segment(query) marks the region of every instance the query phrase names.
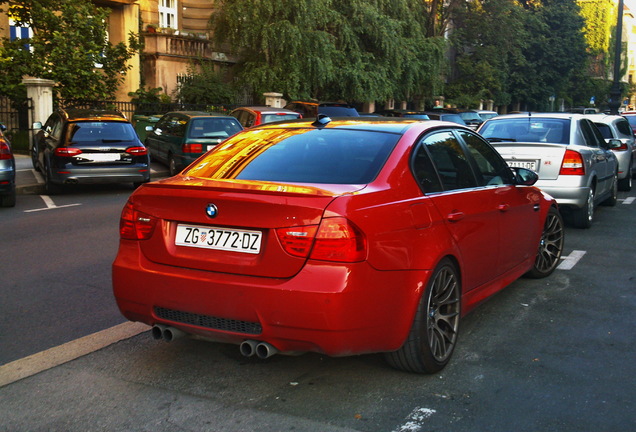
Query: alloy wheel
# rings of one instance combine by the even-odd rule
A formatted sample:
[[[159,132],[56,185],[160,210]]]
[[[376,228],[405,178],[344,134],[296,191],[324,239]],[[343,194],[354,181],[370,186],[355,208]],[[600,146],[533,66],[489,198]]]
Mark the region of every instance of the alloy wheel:
[[[460,313],[459,290],[459,286],[456,274],[450,267],[444,267],[436,274],[430,290],[427,306],[427,321],[426,326],[428,334],[428,340],[430,351],[437,362],[444,362],[449,358],[453,351],[457,339]]]
[[[562,252],[564,240],[564,231],[562,219],[557,210],[551,210],[547,216],[538,251],[535,263],[536,276],[546,276],[552,272],[556,267],[560,259]]]

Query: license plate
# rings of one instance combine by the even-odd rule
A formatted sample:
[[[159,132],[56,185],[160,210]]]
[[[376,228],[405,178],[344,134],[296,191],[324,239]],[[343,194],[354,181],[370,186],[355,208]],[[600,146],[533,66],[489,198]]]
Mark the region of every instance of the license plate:
[[[112,162],[121,160],[121,155],[118,153],[83,153],[76,157],[82,161],[91,162]]]
[[[175,245],[179,246],[194,247],[219,250],[231,251],[243,253],[258,254],[261,247],[262,233],[259,231],[253,231],[204,226],[198,226],[179,224],[176,231]]]
[[[531,161],[513,160],[515,161],[508,160],[507,162],[510,167],[523,168],[529,169],[535,171],[536,171],[536,161]]]

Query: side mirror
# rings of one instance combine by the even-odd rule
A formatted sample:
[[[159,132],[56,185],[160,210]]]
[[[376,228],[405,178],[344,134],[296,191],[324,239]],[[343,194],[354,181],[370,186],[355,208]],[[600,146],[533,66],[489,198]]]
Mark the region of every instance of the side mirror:
[[[526,186],[532,186],[538,181],[539,177],[537,173],[531,170],[524,168],[515,167],[511,168],[514,174],[516,184]]]
[[[36,130],[42,129],[42,123],[40,122],[34,122],[32,126],[33,129]]]
[[[623,145],[622,141],[620,139],[612,138],[614,139],[610,139],[607,141],[610,149],[614,149],[621,148]]]

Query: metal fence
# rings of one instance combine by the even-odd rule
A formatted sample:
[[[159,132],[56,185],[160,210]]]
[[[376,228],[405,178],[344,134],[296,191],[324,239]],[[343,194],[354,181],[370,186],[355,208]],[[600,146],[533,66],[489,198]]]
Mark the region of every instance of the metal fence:
[[[236,105],[219,104],[215,105],[203,104],[164,103],[144,103],[117,101],[83,100],[57,100],[55,104],[55,108],[71,108],[94,109],[115,109],[120,111],[125,114],[127,118],[131,120],[137,115],[160,115],[172,111],[211,111],[223,113],[227,113]]]
[[[29,123],[29,111],[33,109],[33,103],[31,99],[27,99],[20,102],[15,102],[8,98],[4,97],[0,97],[0,123],[4,125],[10,133],[21,130],[28,130],[31,126]]]

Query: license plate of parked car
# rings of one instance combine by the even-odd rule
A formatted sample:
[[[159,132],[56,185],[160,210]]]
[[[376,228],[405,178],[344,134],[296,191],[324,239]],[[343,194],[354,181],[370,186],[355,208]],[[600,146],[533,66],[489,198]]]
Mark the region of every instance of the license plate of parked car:
[[[507,160],[508,165],[511,167],[520,168],[524,168],[536,171],[536,165],[537,167],[536,161],[530,161],[514,160],[516,161]]]
[[[261,246],[262,234],[260,231],[253,231],[221,228],[217,227],[178,224],[176,234],[175,245],[180,246],[192,247],[239,252],[243,253],[258,254]]]

